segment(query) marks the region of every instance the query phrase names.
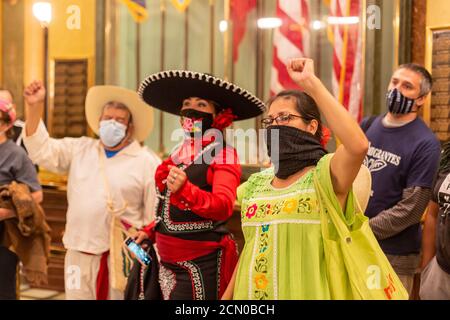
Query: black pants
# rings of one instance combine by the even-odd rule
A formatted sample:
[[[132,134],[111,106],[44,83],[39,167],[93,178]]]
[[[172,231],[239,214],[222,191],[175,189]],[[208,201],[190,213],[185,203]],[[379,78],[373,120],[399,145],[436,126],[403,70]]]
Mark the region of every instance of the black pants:
[[[5,247],[0,245],[0,300],[16,300],[16,274],[18,259],[16,255]]]
[[[176,264],[170,264],[162,261],[160,265],[159,278],[161,289],[164,299],[175,300],[217,300],[219,297],[219,287],[220,277],[219,273],[222,253],[220,249],[211,254],[189,261],[180,262]]]

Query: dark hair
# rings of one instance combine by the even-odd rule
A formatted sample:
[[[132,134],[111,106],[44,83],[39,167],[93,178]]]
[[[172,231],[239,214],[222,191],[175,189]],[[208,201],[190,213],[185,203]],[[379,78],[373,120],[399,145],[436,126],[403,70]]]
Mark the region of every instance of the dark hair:
[[[5,112],[0,110],[0,121],[4,122],[7,125],[11,125],[12,123],[11,119],[8,113]],[[12,138],[14,136],[14,132],[12,127],[6,131],[5,134],[8,139]]]
[[[270,109],[271,104],[279,99],[290,100],[294,99],[295,103],[295,108],[297,112],[301,115],[303,121],[308,125],[312,120],[316,120],[318,123],[317,132],[316,130],[315,137],[321,142],[323,135],[322,129],[322,124],[320,112],[316,103],[312,97],[305,93],[297,90],[285,90],[272,97],[267,103],[267,109]]]
[[[404,64],[400,65],[398,69],[405,69],[410,70],[418,74],[422,77],[422,80],[420,88],[420,94],[421,96],[425,96],[431,91],[433,83],[433,80],[431,75],[429,71],[421,65],[413,63],[406,63],[408,64]]]
[[[224,109],[220,104],[212,100],[206,100],[208,101],[213,105],[215,114],[217,115],[218,114]]]
[[[214,113],[217,115],[218,114],[225,109],[224,108],[223,106],[222,106],[217,102],[213,100],[206,98],[198,97],[205,100],[209,102],[213,105],[214,109]],[[207,72],[204,74],[212,77],[216,77],[212,74]]]
[[[222,106],[217,102],[213,100],[206,98],[200,97],[196,97],[203,100],[204,100],[208,102],[213,106],[214,110],[213,114],[217,115],[226,108]],[[183,99],[180,105],[182,106],[183,104],[184,100],[191,98],[193,97],[191,97]],[[180,111],[181,113],[181,108],[182,108],[181,106]]]

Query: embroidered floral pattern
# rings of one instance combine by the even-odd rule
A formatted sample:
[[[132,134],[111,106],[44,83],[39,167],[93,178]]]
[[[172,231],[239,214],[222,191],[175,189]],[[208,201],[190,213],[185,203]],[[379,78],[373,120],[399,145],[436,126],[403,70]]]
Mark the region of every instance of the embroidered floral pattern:
[[[290,214],[296,211],[298,204],[298,200],[294,199],[290,199],[290,200],[285,201],[283,208],[283,212]]]
[[[189,261],[184,261],[182,262],[177,262],[178,265],[188,270],[189,273],[191,278],[192,283],[194,290],[194,299],[197,300],[204,300],[205,298],[203,283],[202,282],[199,268],[193,263]]]
[[[245,214],[247,218],[251,219],[254,215],[255,217],[256,212],[258,208],[259,207],[255,204],[252,204],[254,205],[248,207],[247,210],[246,214]]]
[[[185,117],[183,118],[182,119],[182,127],[185,131],[190,132],[192,131],[193,126],[193,122],[191,118]]]
[[[267,226],[262,226],[262,232],[260,236],[259,251],[259,253],[263,253],[267,250],[268,246],[268,241],[269,237],[268,233],[269,225],[265,225]],[[268,228],[265,228],[266,227]]]
[[[312,206],[311,204],[312,202],[310,197],[301,197],[298,202],[297,211],[300,214],[311,214],[312,212]]]
[[[184,132],[191,133],[202,132],[202,123],[201,119],[199,120],[194,120],[190,118],[186,117],[182,117],[182,128],[186,131]]]
[[[266,214],[267,216],[269,209],[270,211],[270,204],[268,204],[264,203],[260,205],[256,213],[256,218],[263,218]]]
[[[265,289],[267,286],[268,285],[268,281],[265,275],[263,274],[258,274],[255,278],[255,285],[257,289]]]
[[[171,294],[173,290],[176,286],[176,276],[174,272],[167,268],[162,265],[160,265],[159,274],[159,281],[164,300],[169,300]]]
[[[281,214],[311,214],[313,211],[313,199],[309,196],[302,196],[294,198],[287,199],[283,199],[279,201],[270,203],[262,203],[260,204],[254,203],[245,208],[243,206],[242,217],[244,218],[253,219],[251,218],[263,219],[268,216],[275,216]]]
[[[245,236],[246,244],[240,258],[242,264],[238,274],[242,281],[236,285],[234,296],[238,299],[275,299],[297,295],[300,293],[306,297],[312,293],[307,290],[303,292],[305,283],[298,278],[292,279],[278,278],[277,275],[293,269],[301,271],[305,268],[309,270],[315,268],[308,264],[307,266],[295,264],[294,260],[284,259],[279,255],[289,254],[296,256],[307,256],[312,249],[309,243],[288,241],[285,236],[286,232],[294,234],[303,232],[315,237],[310,239],[321,244],[320,232],[316,232],[320,224],[320,216],[317,197],[314,188],[313,177],[320,169],[329,168],[329,157],[318,164],[317,168],[311,171],[289,187],[281,189],[274,188],[271,183],[274,177],[273,169],[268,169],[252,175],[242,187],[239,193],[242,205],[241,217]],[[258,208],[250,220],[246,214],[252,205]],[[328,294],[328,289],[324,284],[323,291]],[[317,282],[319,290],[323,289]]]
[[[272,215],[273,213],[272,209],[271,204],[267,204],[266,207],[266,215]]]
[[[254,294],[256,299],[262,300],[268,298],[268,294],[266,289],[270,281],[267,279],[268,267],[268,259],[266,255],[266,252],[269,246],[269,231],[270,225],[261,225],[261,230],[259,238],[259,254],[256,258],[254,266],[255,274],[253,279],[255,286]]]

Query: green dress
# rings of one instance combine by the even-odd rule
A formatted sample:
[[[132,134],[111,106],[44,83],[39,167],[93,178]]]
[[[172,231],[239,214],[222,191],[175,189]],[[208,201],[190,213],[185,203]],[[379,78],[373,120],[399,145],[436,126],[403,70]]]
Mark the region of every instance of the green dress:
[[[315,168],[311,170],[289,187],[282,189],[276,189],[271,184],[274,177],[273,168],[254,174],[243,184],[238,188],[238,200],[242,208],[241,215],[242,227],[245,240],[245,245],[240,257],[235,286],[234,299],[242,300],[265,299],[288,299],[303,300],[330,299],[320,221],[319,209],[313,182],[313,174],[317,174],[318,180],[334,203],[338,201],[334,193],[330,173],[330,161],[333,155],[329,154],[321,159]],[[347,204],[345,216],[351,215],[353,211],[353,205]]]

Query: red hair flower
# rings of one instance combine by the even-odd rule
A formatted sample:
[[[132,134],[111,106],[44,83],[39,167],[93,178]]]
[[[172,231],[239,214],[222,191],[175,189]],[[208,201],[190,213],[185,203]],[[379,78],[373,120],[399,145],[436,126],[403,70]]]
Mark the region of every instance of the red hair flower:
[[[231,109],[229,108],[220,112],[215,118],[213,122],[212,127],[217,129],[221,131],[230,126],[237,117],[233,114]]]
[[[331,138],[331,132],[327,127],[323,125],[322,128],[322,137],[320,142],[324,148],[325,148]]]

